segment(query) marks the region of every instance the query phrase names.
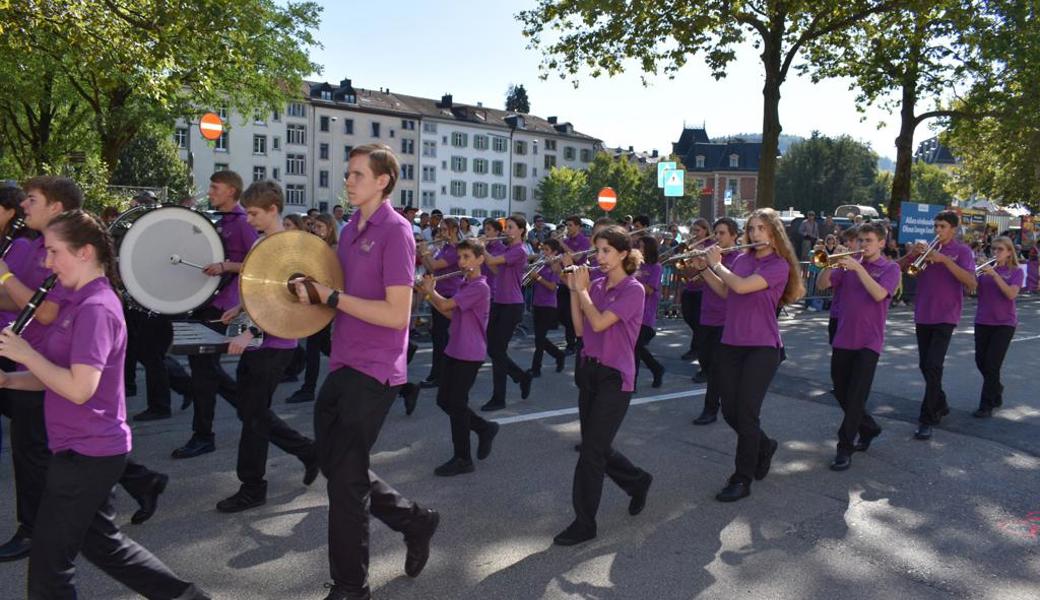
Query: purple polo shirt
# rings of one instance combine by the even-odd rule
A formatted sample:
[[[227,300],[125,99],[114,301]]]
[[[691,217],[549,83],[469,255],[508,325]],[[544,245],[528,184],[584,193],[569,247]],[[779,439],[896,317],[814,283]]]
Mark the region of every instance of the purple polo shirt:
[[[31,241],[19,264],[9,261],[9,268],[14,275],[24,285],[34,292],[52,272],[45,265],[47,252],[44,243],[43,235]],[[34,319],[23,332],[21,337],[27,341],[33,348],[40,348],[49,327]],[[60,306],[62,300],[68,295],[68,291],[57,281],[46,299]],[[18,316],[16,312],[11,321]]]
[[[373,300],[386,300],[386,287],[395,286],[413,287],[414,283],[415,255],[415,243],[411,225],[406,218],[394,211],[388,200],[384,200],[368,220],[362,231],[358,226],[362,211],[355,211],[342,231],[343,235],[338,245],[338,254],[344,277],[344,293],[359,298]],[[408,338],[408,326],[396,329],[371,324],[339,310],[334,323],[329,371],[349,366],[381,382],[396,386],[407,382],[406,354]]]
[[[1018,322],[1015,301],[1007,298],[994,280],[994,276],[986,275],[980,275],[978,279],[977,300],[978,298],[975,323],[981,325],[1008,326],[1017,326]],[[1019,267],[999,266],[994,269],[997,276],[1001,277],[1007,285],[1023,287],[1024,282],[1024,273]]]
[[[575,237],[566,237],[563,241],[564,245],[568,248],[571,253],[581,252],[587,250],[592,246],[589,240],[584,234],[579,232]],[[585,260],[583,256],[582,258],[575,260],[575,264],[583,264]]]
[[[652,289],[652,293],[644,297],[644,309],[641,324],[653,328],[656,323],[656,318],[660,296],[662,266],[657,263],[651,264],[643,263],[634,276],[638,282]]]
[[[551,291],[539,282],[535,282],[531,284],[534,287],[532,305],[538,307],[544,307],[557,308],[557,295],[555,291]],[[560,278],[550,265],[545,265],[539,270],[538,274],[546,281],[558,284],[560,283]]]
[[[483,362],[487,351],[486,331],[489,317],[491,291],[484,276],[471,280],[467,279],[462,282],[458,291],[453,298],[455,302],[449,329],[449,342],[445,349],[445,354],[458,360]]]
[[[915,324],[950,324],[957,325],[960,321],[963,304],[964,291],[963,286],[945,266],[940,264],[929,264],[925,270],[918,275],[917,291],[914,299],[915,311]],[[954,259],[957,265],[970,272],[974,271],[975,265],[973,253],[969,247],[954,240],[942,247],[940,252]]]
[[[864,262],[863,266],[870,277],[881,285],[887,292],[886,297],[880,301],[876,301],[864,287],[857,273],[836,269],[831,274],[831,281],[836,293],[840,292],[843,302],[843,310],[837,322],[837,327],[833,343],[834,348],[857,350],[867,348],[880,355],[884,342],[884,331],[891,297],[901,280],[900,268],[898,264],[882,256],[873,262]]]
[[[603,364],[619,371],[622,377],[622,391],[634,391],[635,365],[634,352],[641,325],[645,295],[642,285],[633,276],[628,276],[611,289],[607,289],[608,280],[604,278],[591,283],[589,292],[593,305],[601,312],[610,311],[620,319],[615,324],[600,332],[595,332],[587,317],[583,316],[584,326],[582,337],[583,345],[582,356],[586,358],[594,358]]]
[[[733,346],[756,346],[783,347],[777,320],[777,309],[788,279],[790,266],[786,260],[775,251],[762,258],[757,258],[754,253],[741,254],[733,263],[731,271],[742,278],[757,274],[764,278],[767,283],[767,288],[754,293],[742,294],[729,290],[726,305],[726,315],[722,339],[722,343]]]
[[[8,268],[14,273],[14,266],[17,265],[20,269],[32,251],[31,241],[26,238],[16,238],[11,244],[6,255],[3,260],[8,264]],[[0,311],[0,325],[5,327],[17,318],[18,311]],[[15,272],[15,276],[22,280]]]
[[[704,289],[701,302],[700,323],[702,325],[716,327],[721,327],[725,325],[726,313],[726,298],[718,295],[711,287],[706,285]],[[730,252],[722,255],[721,262],[727,268],[732,269],[732,265],[739,255],[737,252]]]
[[[487,283],[491,290],[491,298],[493,302],[495,298],[495,280],[497,276],[485,262],[481,268],[482,275],[486,278]],[[500,256],[506,252],[506,246],[497,240],[490,243],[485,247],[486,253],[490,256]]]
[[[260,235],[248,224],[245,211],[237,202],[231,211],[223,214],[217,224],[224,245],[226,260],[232,262],[241,263]],[[224,286],[212,301],[211,305],[223,311],[227,310],[239,304],[239,297],[238,274],[232,274],[228,278]]]
[[[446,268],[434,270],[434,276],[442,275],[454,272],[459,270],[457,249],[455,245],[445,243],[442,248],[435,256],[435,260],[443,260],[447,262]],[[457,292],[461,284],[463,277],[459,276],[457,277],[448,277],[437,281],[435,285],[435,290],[442,296],[446,298],[453,297]]]
[[[49,447],[52,452],[71,450],[84,455],[100,457],[128,454],[131,449],[131,434],[126,422],[126,413],[123,369],[126,351],[127,335],[122,306],[106,277],[98,277],[78,290],[69,292],[60,305],[58,317],[48,330],[40,350],[42,355],[57,366],[68,369],[77,364],[86,365],[102,372],[95,394],[84,404],[78,405],[47,388],[44,395],[44,412]]]
[[[506,248],[503,254],[506,262],[497,266],[498,272],[494,279],[494,302],[500,304],[520,304],[524,303],[521,287],[522,278],[527,266],[527,256],[524,245],[522,243],[512,245]]]

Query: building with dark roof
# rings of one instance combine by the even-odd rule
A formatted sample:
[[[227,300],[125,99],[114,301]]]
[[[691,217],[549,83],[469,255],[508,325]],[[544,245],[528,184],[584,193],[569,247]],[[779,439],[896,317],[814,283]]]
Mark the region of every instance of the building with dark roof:
[[[920,142],[914,155],[914,160],[939,166],[943,168],[951,168],[957,165],[957,160],[948,147],[942,144],[937,136]]]
[[[693,181],[701,188],[701,215],[712,219],[727,213],[726,196],[733,202],[730,207],[739,205],[745,210],[753,210],[757,190],[759,162],[762,142],[749,142],[739,138],[733,138],[723,142],[712,142],[703,128],[684,128],[678,141],[673,144],[673,152],[679,157],[687,173],[686,178]]]

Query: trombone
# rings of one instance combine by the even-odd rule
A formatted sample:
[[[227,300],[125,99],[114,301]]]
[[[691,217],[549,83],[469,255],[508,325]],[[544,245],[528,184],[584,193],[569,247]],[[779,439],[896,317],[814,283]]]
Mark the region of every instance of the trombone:
[[[975,267],[975,272],[976,278],[983,273],[985,269],[992,267],[997,263],[997,258],[992,258]]]
[[[820,249],[813,252],[811,261],[814,266],[820,269],[837,268],[841,268],[839,261],[844,258],[856,256],[862,254],[862,250],[831,254],[829,255],[824,249]]]
[[[940,243],[940,239],[937,235],[928,245],[925,251],[906,268],[906,274],[911,277],[916,277],[927,268],[927,264],[926,260],[930,253],[937,249]]]

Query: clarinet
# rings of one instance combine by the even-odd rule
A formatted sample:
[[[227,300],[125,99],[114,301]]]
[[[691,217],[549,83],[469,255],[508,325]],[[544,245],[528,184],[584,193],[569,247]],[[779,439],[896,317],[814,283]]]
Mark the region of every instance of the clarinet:
[[[42,283],[27,303],[11,326],[12,332],[19,336],[33,319],[38,307],[45,301],[46,297],[57,281],[57,274],[51,274]]]
[[[25,221],[21,218],[16,218],[11,224],[7,232],[0,241],[0,259],[4,259],[12,246],[16,235],[25,227]]]

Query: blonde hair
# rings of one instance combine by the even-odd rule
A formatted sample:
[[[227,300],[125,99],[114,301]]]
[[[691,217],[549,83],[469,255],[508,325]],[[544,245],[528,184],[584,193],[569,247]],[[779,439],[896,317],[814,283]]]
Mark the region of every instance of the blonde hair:
[[[991,242],[991,247],[995,246],[999,244],[1005,247],[1009,252],[1010,256],[1008,262],[1009,266],[1017,267],[1020,265],[1017,252],[1013,242],[1008,236],[997,236]]]
[[[800,265],[786,232],[784,225],[778,213],[769,207],[755,210],[748,218],[745,233],[746,243],[750,243],[750,224],[753,219],[760,219],[769,229],[774,251],[787,261],[790,267],[787,282],[780,300],[781,305],[793,303],[805,295],[805,287],[802,279]]]

